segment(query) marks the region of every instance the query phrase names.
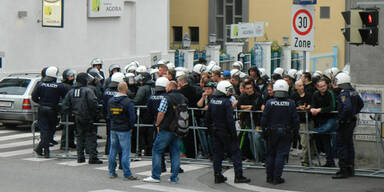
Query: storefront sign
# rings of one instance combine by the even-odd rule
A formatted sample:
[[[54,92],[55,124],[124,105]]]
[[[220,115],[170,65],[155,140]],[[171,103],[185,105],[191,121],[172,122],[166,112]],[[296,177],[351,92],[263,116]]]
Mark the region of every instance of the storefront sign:
[[[124,5],[124,1],[122,0],[88,0],[88,17],[120,17],[122,14],[123,9]]]

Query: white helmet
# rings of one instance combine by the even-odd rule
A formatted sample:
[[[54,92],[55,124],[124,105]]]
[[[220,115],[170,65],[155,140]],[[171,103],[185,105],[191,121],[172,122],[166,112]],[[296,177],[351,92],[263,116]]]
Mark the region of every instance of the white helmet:
[[[339,69],[335,67],[333,67],[330,69],[330,73],[331,77],[335,77],[339,72]]]
[[[150,72],[151,76],[152,75],[159,72],[159,69],[151,69]]]
[[[216,89],[217,87],[217,90],[226,95],[229,93],[231,93],[232,95],[233,91],[233,86],[229,81],[225,80],[221,81],[218,83]]]
[[[166,61],[162,59],[160,59],[157,63],[157,65],[165,65],[166,63]]]
[[[274,95],[275,97],[280,98],[288,97],[288,93],[289,87],[288,83],[284,80],[280,79],[281,80],[277,80],[273,85],[273,89]]]
[[[164,87],[164,89],[167,85],[169,81],[168,78],[164,77],[160,77],[156,80],[155,85],[157,87]]]
[[[235,61],[232,65],[233,69],[235,67],[239,67],[239,70],[242,70],[243,66],[243,63],[240,61]]]
[[[193,72],[198,73],[196,74],[200,74],[206,70],[206,66],[202,64],[196,64],[193,68]]]
[[[111,78],[112,83],[113,82],[117,82],[118,83],[123,82],[125,77],[123,73],[119,72],[117,72],[113,74]]]
[[[45,73],[46,75],[46,76],[50,77],[57,78],[58,72],[58,68],[53,66],[51,66],[47,68]]]
[[[230,71],[231,77],[236,76],[240,76],[240,72],[241,74],[240,70],[236,69],[233,69]]]
[[[138,73],[142,73],[147,72],[147,68],[143,65],[139,65],[141,66],[137,67],[136,72]]]
[[[135,74],[133,73],[126,73],[125,76],[127,78],[131,77],[135,77]]]
[[[347,83],[351,83],[351,79],[349,75],[347,73],[343,72],[339,73],[335,76],[335,84],[338,85],[344,84]]]
[[[296,80],[296,76],[297,70],[295,69],[289,69],[287,75],[289,77],[295,80]]]
[[[315,71],[312,75],[312,77],[319,77],[323,76],[322,72],[320,71]]]
[[[264,68],[258,68],[258,69],[260,73],[260,77],[264,77],[262,76],[266,75],[266,72]]]
[[[212,60],[207,64],[210,65],[218,65],[216,61]]]
[[[91,66],[93,67],[95,65],[103,65],[103,60],[102,60],[98,58],[94,58],[91,62]]]
[[[300,70],[298,72],[297,70],[296,76],[296,80],[300,80],[303,72],[304,71]]]
[[[182,75],[185,75],[185,72],[180,70],[178,71],[176,71],[176,73],[175,77],[177,78]]]
[[[240,71],[240,73],[239,77],[242,79],[248,76],[246,73]]]
[[[168,69],[175,69],[175,67],[174,63],[170,62],[167,64],[166,64]]]
[[[278,74],[283,77],[283,76],[285,72],[286,71],[282,68],[279,67],[275,69],[273,73],[274,74]]]

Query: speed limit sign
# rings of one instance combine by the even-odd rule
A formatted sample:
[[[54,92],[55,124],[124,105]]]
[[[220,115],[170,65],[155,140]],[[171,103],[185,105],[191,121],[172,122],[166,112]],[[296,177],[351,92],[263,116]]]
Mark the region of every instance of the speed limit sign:
[[[308,51],[312,51],[314,47],[314,6],[302,5],[293,5],[292,8],[292,14],[291,23],[292,27],[291,38],[291,44],[292,50]]]

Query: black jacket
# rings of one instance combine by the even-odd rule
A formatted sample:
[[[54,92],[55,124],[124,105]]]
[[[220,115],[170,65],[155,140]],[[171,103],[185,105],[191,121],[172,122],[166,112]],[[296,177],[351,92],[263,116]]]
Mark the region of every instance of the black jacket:
[[[108,106],[109,106],[108,111],[108,116],[110,120],[111,124],[111,130],[114,131],[129,131],[134,128],[134,126],[136,119],[135,111],[134,106],[131,100],[125,95],[117,95],[109,99]]]
[[[64,85],[60,83],[56,83],[56,82],[57,81],[54,80],[50,81],[44,81],[39,84],[34,90],[32,94],[32,100],[42,106],[46,106],[58,109],[58,104],[61,98],[65,97],[65,89]]]
[[[97,109],[97,99],[93,91],[89,88],[83,85],[76,84],[74,88],[69,91],[64,99],[62,109],[64,113],[67,112],[71,111],[74,116],[82,121],[93,122],[98,112]]]
[[[207,126],[209,130],[209,132],[214,133],[218,132],[232,136],[235,136],[236,134],[235,122],[233,116],[233,109],[232,104],[229,98],[222,94],[220,94],[217,90],[212,97],[208,105],[207,116]]]

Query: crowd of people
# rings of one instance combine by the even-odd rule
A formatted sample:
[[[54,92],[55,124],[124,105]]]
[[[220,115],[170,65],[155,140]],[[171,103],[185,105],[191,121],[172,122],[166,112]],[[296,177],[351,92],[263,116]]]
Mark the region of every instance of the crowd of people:
[[[153,164],[152,176],[143,180],[149,182],[160,182],[160,173],[166,171],[164,153],[169,150],[172,170],[171,182],[178,182],[178,173],[184,172],[180,167],[180,157],[195,158],[208,158],[214,160],[215,183],[223,183],[226,179],[221,173],[221,162],[227,155],[231,156],[235,167],[235,182],[240,183],[251,182],[242,175],[242,161],[267,162],[267,182],[278,184],[285,181],[280,176],[290,148],[303,149],[302,166],[309,166],[309,158],[307,140],[311,141],[311,152],[317,151],[326,153],[326,163],[318,166],[335,167],[335,158],[339,158],[340,170],[336,177],[343,178],[353,176],[354,158],[352,135],[356,120],[354,116],[362,107],[361,99],[351,86],[348,73],[332,68],[323,72],[317,71],[313,73],[276,68],[271,76],[266,75],[265,70],[254,66],[247,69],[243,69],[243,63],[239,61],[233,62],[231,71],[222,71],[220,66],[214,61],[206,62],[203,58],[193,67],[192,71],[161,60],[149,69],[135,60],[122,68],[116,64],[108,66],[109,77],[104,76],[102,59],[93,59],[87,71],[78,74],[72,69],[65,70],[62,74],[62,83],[57,82],[58,69],[54,67],[43,68],[42,80],[33,92],[32,97],[33,101],[40,104],[38,115],[38,124],[41,131],[41,141],[35,149],[36,154],[49,158],[49,148],[53,141],[54,130],[58,121],[58,114],[75,124],[69,126],[68,135],[63,131],[60,149],[64,149],[67,137],[68,147],[77,149],[78,163],[85,162],[85,152],[89,153],[89,164],[101,164],[102,162],[97,156],[97,127],[93,123],[106,119],[107,141],[104,154],[109,155],[109,174],[111,178],[117,177],[115,170],[117,166],[116,157],[119,153],[119,167],[123,170],[125,179],[136,180],[129,169],[129,156],[130,152],[146,156],[152,156]],[[172,121],[178,117],[176,108],[182,104],[195,109],[189,113],[189,125],[209,128],[197,130],[197,152],[195,149],[194,136],[191,132],[181,137],[173,133]],[[154,126],[140,126],[139,133],[134,125],[138,117],[141,124]],[[288,129],[283,133],[289,136],[275,141],[279,136],[278,132],[284,129]],[[307,129],[319,133],[309,136],[298,131],[306,131]],[[342,137],[328,133],[344,131]],[[140,108],[137,114],[134,106],[146,106]],[[258,131],[237,131],[240,129],[256,130]],[[139,146],[135,146],[138,133]],[[339,127],[349,127],[347,132]],[[338,110],[338,114],[332,112]]]

